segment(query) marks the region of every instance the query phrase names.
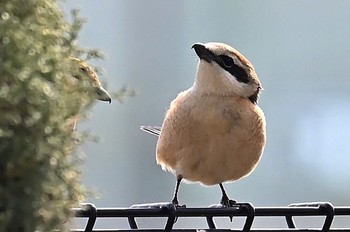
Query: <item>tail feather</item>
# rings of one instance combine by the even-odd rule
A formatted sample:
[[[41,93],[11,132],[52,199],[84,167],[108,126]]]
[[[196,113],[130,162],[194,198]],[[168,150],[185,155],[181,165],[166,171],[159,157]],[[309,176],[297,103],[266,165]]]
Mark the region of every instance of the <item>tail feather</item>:
[[[156,136],[159,136],[161,131],[161,127],[157,126],[141,126],[140,129],[146,132]]]

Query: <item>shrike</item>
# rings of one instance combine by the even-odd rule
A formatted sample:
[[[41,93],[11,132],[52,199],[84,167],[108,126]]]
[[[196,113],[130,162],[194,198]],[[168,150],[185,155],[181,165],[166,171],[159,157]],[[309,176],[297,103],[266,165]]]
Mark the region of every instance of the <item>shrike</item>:
[[[159,135],[156,148],[156,156],[157,164],[161,165],[162,169],[173,173],[177,179],[172,203],[176,206],[180,205],[177,197],[180,184],[183,179],[189,182],[198,182],[207,186],[219,184],[222,192],[221,204],[225,206],[231,206],[236,202],[229,199],[223,187],[223,183],[234,181],[247,176],[255,169],[261,157],[266,141],[265,117],[257,103],[260,91],[262,87],[252,64],[241,54],[236,50],[228,45],[221,43],[212,42],[204,44],[197,43],[192,46],[199,58],[196,77],[193,86],[179,94],[171,103],[161,127],[144,126],[140,128],[154,135]]]
[[[111,104],[111,97],[107,91],[102,87],[101,83],[97,74],[93,69],[88,63],[84,61],[74,57],[70,57],[70,59],[74,64],[74,69],[72,75],[77,79],[83,84],[85,80],[86,81],[90,83],[93,89],[89,91],[91,91],[95,93],[96,99],[100,100],[101,101],[107,101]]]
[[[69,61],[67,61],[72,63],[72,80],[74,79],[79,85],[84,86],[84,89],[89,92],[97,99],[101,101],[107,101],[111,104],[112,99],[108,92],[102,87],[100,80],[97,74],[90,65],[86,62],[80,59],[73,57],[69,57]],[[67,119],[65,127],[67,131],[75,131],[78,122],[81,118],[77,115]],[[69,84],[73,84],[70,81]]]

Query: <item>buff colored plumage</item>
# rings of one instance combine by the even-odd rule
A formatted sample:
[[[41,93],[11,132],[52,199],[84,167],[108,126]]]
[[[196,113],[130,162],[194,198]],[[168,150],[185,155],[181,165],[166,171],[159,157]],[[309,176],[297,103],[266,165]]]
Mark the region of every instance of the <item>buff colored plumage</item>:
[[[228,45],[220,43],[208,43],[204,44],[196,43],[193,47],[199,58],[196,78],[192,87],[178,95],[171,103],[166,115],[161,129],[157,127],[142,127],[142,129],[159,136],[156,149],[156,161],[165,170],[172,172],[178,178],[172,203],[178,205],[177,193],[182,179],[191,182],[198,182],[204,185],[214,185],[219,184],[222,191],[221,205],[231,206],[236,202],[229,199],[223,187],[223,183],[235,181],[248,175],[255,169],[262,155],[266,140],[265,117],[257,102],[261,85],[253,66],[243,55]]]

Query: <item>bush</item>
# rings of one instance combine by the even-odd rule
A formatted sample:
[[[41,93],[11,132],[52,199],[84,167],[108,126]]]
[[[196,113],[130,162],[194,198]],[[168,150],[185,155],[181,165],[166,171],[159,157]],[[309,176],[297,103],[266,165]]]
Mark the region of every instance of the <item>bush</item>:
[[[72,79],[71,71],[73,67],[69,57],[81,54],[81,49],[74,44],[81,25],[81,19],[74,17],[72,25],[66,22],[55,0],[0,0],[0,7],[0,231],[26,231],[30,232],[37,231],[67,230],[64,226],[71,215],[70,209],[83,200],[84,190],[81,184],[78,168],[80,160],[74,153],[78,145],[76,132],[66,129],[70,119],[78,114],[84,114],[89,109],[93,102],[93,97],[85,89],[85,85],[76,84]]]

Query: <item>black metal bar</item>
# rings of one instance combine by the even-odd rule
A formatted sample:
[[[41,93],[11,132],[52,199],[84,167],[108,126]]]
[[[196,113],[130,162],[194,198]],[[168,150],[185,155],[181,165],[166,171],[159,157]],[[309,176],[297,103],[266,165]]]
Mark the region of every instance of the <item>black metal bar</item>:
[[[164,210],[165,208],[168,213],[168,218],[164,231],[166,232],[170,232],[172,230],[173,226],[176,221],[176,209],[174,205],[172,204],[168,204],[161,207],[163,208]]]
[[[164,229],[165,232],[170,232],[176,220],[176,210],[175,206],[171,203],[154,203],[150,204],[144,204],[134,205],[129,208],[134,209],[142,209],[140,210],[147,209],[153,209],[160,210],[165,213],[168,217],[168,219]],[[137,229],[137,226],[134,217],[128,217],[129,221],[129,226],[130,224],[131,229]]]
[[[131,231],[129,230],[92,230],[95,224],[96,218],[128,218],[131,230],[144,231],[150,231],[148,230],[138,229],[135,218],[140,217],[167,217],[167,221],[165,226],[162,230],[156,229],[151,231],[194,231],[194,229],[185,229],[179,230],[173,228],[177,218],[186,217],[206,217],[208,226],[207,231],[257,231],[257,229],[252,229],[252,225],[255,217],[285,217],[288,223],[288,228],[274,229],[259,229],[260,232],[265,231],[319,231],[321,230],[300,229],[296,228],[293,217],[298,216],[325,216],[325,220],[321,231],[345,231],[350,232],[350,228],[345,229],[331,228],[332,222],[335,216],[350,216],[350,207],[334,207],[329,203],[325,202],[315,203],[311,203],[293,204],[287,207],[258,207],[254,208],[250,203],[241,203],[233,207],[224,207],[217,205],[213,207],[205,208],[176,208],[170,203],[162,203],[135,205],[129,208],[100,208],[96,209],[92,204],[83,205],[82,208],[77,208],[73,209],[75,217],[89,218],[85,230],[71,230],[74,231]],[[225,230],[217,229],[214,221],[214,217],[247,217],[242,230]]]
[[[297,230],[281,229],[275,230],[277,229],[252,229],[249,231],[254,232],[292,232],[290,231],[297,232],[320,232],[320,230],[316,229],[301,229]],[[97,230],[93,230],[93,232],[137,232],[135,231],[142,232],[162,232],[165,230],[161,229],[147,229],[129,230],[123,229],[119,230],[103,229],[95,229]],[[213,229],[215,230],[210,229],[206,229],[205,232],[241,232],[241,230],[220,229]],[[173,229],[172,232],[198,232],[198,230],[196,229]],[[330,230],[330,232],[349,232],[349,229],[332,229],[334,230]],[[71,230],[71,232],[81,232],[84,230]]]
[[[322,216],[325,214],[320,214],[319,210],[314,208],[300,207],[301,208],[278,207],[255,207],[255,216],[273,217],[280,216]],[[121,208],[97,208],[97,217],[126,217],[130,216],[139,217],[155,217],[153,216],[163,217],[168,216],[160,210],[154,209],[143,209]],[[197,217],[209,215],[213,214],[213,216],[230,216],[231,210],[227,207],[225,208],[180,208],[176,209],[177,216],[186,217]],[[350,216],[350,206],[348,207],[334,207],[334,215],[341,216]],[[84,210],[80,208],[74,208],[73,210],[75,217],[80,218],[85,218],[89,216],[89,213]],[[246,216],[244,214],[234,211],[234,216]]]
[[[206,218],[209,229],[216,229],[216,227],[215,223],[213,219],[213,216],[206,216]]]
[[[332,204],[327,202],[320,205],[320,208],[325,210],[326,212],[326,218],[323,226],[322,231],[325,231],[324,232],[329,230],[332,224],[334,217],[334,208]]]
[[[288,206],[291,207],[296,207],[300,208],[301,207],[305,207],[309,208],[310,207],[314,208],[319,211],[319,215],[325,215],[326,217],[324,224],[322,228],[322,231],[329,231],[330,228],[334,217],[334,208],[331,203],[325,202],[313,202],[311,203],[304,203],[292,204]],[[286,218],[287,224],[289,228],[294,229],[296,228],[292,215],[287,215]]]
[[[124,229],[96,229],[92,231],[95,232],[162,232],[165,230],[161,229],[140,229],[136,230]],[[318,229],[299,229],[295,230],[285,229],[251,229],[250,232],[302,232],[320,232],[320,230]],[[209,232],[240,232],[243,230],[231,229],[206,229],[202,231]],[[200,230],[196,229],[173,229],[170,231],[175,232],[197,232]],[[350,230],[348,229],[331,229],[330,232],[349,232]],[[85,230],[71,230],[71,232],[82,232]]]
[[[135,217],[130,216],[129,218],[128,216],[128,222],[131,229],[138,229],[137,223],[136,222]]]
[[[253,206],[249,203],[245,203],[241,204],[242,209],[244,209],[247,213],[246,221],[244,227],[243,226],[243,231],[250,231],[252,225],[254,220],[255,214],[255,210]]]
[[[88,203],[84,204],[82,204],[82,210],[87,213],[89,218],[85,228],[84,232],[92,232],[97,218],[97,211],[96,207],[92,204]]]
[[[338,207],[334,207],[334,215],[341,216],[350,216],[349,212],[350,208],[350,206],[348,207],[340,206],[336,206]]]
[[[222,209],[226,209],[224,210],[227,211],[228,215],[216,215],[214,214],[218,212],[216,210],[211,212],[211,214],[207,216],[206,217],[207,222],[209,229],[216,229],[216,226],[214,220],[214,216],[229,216],[232,222],[232,220],[234,215],[237,216],[244,216],[246,217],[246,221],[243,227],[243,231],[249,231],[253,223],[254,218],[255,214],[255,210],[253,206],[249,203],[237,203],[231,207],[224,206],[220,204],[218,205],[213,205],[208,208],[211,209],[219,209],[219,213]],[[202,208],[203,212],[204,214],[205,212],[205,208]]]
[[[285,229],[272,229],[268,228],[260,229],[256,229],[252,228],[249,232],[320,232],[320,229],[292,229],[294,230],[283,228]],[[145,232],[162,232],[165,230],[163,229],[139,229],[135,230],[127,229],[94,229],[93,232]],[[240,232],[243,230],[237,229],[206,229],[202,231],[209,232]],[[173,229],[170,231],[175,232],[197,232],[202,230],[194,229]],[[333,232],[349,232],[350,230],[349,229],[335,228],[336,229],[331,229],[328,231]],[[75,229],[74,229],[70,231],[73,232],[82,232],[85,230]]]
[[[286,215],[286,221],[288,228],[293,229],[297,228],[296,227],[293,219],[292,216],[288,215],[287,217]]]

